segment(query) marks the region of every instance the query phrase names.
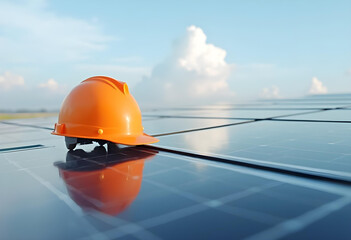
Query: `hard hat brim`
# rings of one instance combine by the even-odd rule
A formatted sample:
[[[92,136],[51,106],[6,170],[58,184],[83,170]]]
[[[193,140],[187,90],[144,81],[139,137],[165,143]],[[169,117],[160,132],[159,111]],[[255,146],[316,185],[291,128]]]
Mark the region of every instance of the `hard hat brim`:
[[[159,141],[157,138],[150,136],[144,133],[141,135],[131,135],[119,136],[115,138],[109,139],[108,140],[115,143],[127,145],[139,145],[150,144],[155,143]]]
[[[63,136],[67,137],[80,138],[91,139],[100,140],[104,140],[119,144],[130,145],[139,145],[150,144],[155,143],[159,141],[157,138],[151,136],[144,133],[137,135],[120,135],[108,134],[104,136],[89,136],[77,134],[73,134],[61,133],[56,129],[58,125],[55,125],[55,130],[50,134]]]

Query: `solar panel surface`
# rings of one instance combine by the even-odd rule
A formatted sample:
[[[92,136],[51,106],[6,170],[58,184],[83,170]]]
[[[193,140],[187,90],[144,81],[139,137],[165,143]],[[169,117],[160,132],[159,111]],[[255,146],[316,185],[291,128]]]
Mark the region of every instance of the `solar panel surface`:
[[[346,122],[317,122],[321,120],[350,120],[349,110],[339,109],[351,102],[346,96],[335,99],[319,98],[259,102],[247,105],[225,105],[172,109],[156,109],[145,112],[143,124],[147,132],[159,136],[160,142],[150,147],[100,147],[96,145],[84,145],[69,153],[65,148],[63,138],[49,135],[56,118],[25,119],[0,122],[0,189],[2,193],[0,200],[0,239],[252,239],[348,239],[351,234],[350,222],[351,212],[351,159],[350,140],[351,124]]]

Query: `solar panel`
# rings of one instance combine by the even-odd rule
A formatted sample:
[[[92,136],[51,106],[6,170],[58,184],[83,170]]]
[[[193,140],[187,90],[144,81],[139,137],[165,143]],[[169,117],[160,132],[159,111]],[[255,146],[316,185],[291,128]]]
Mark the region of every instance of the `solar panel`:
[[[349,123],[308,122],[307,116],[316,119],[348,119],[348,110],[327,110],[323,107],[346,101],[341,99],[337,101],[324,99],[325,105],[319,104],[317,100],[306,99],[315,107],[298,105],[305,100],[267,102],[245,106],[207,106],[202,108],[160,109],[146,112],[143,124],[146,131],[159,136],[160,142],[150,147],[139,147],[84,145],[73,151],[67,151],[62,138],[49,135],[56,118],[25,119],[0,122],[0,189],[2,193],[0,200],[0,239],[209,239],[318,239],[327,238],[348,239],[350,235],[351,198],[350,183],[351,169],[350,130]],[[298,121],[280,121],[279,119],[302,120]],[[279,118],[287,114],[295,116]]]
[[[343,124],[316,123],[275,122],[271,121],[262,121],[221,128],[215,128],[203,131],[195,131],[182,134],[165,136],[156,145],[168,148],[180,149],[182,151],[190,151],[204,155],[216,156],[234,160],[256,162],[257,164],[264,163],[270,164],[279,167],[286,167],[300,169],[304,169],[316,172],[323,172],[344,177],[350,180],[351,174],[351,166],[348,160],[351,153],[350,145],[351,135],[351,127]]]
[[[335,121],[335,123],[349,121],[347,122],[351,122],[351,109],[349,108],[346,108],[342,109],[338,109],[330,111],[323,111],[311,114],[307,114],[302,116],[298,116],[286,117],[284,118],[294,119],[305,120],[324,121]]]

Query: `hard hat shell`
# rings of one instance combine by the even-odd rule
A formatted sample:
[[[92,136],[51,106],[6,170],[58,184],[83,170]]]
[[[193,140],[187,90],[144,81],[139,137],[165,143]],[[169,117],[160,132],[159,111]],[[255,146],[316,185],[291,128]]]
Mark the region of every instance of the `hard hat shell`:
[[[83,81],[71,91],[62,104],[59,115],[58,121],[52,134],[69,137],[93,139],[110,141],[116,143],[128,145],[135,145],[148,144],[158,142],[158,139],[143,133],[141,112],[137,103],[133,97],[129,92],[127,84],[109,77],[101,76],[94,76]]]

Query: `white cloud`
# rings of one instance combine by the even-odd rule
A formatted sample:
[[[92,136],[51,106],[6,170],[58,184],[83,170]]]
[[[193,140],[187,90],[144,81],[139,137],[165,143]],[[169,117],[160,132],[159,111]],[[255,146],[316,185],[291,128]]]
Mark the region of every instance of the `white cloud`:
[[[63,84],[58,82],[52,78],[51,77],[48,81],[41,83],[35,88],[32,89],[36,91],[39,89],[45,90],[47,90],[40,94],[42,96],[46,95],[45,98],[55,97],[55,95],[60,96],[64,96],[68,94],[71,89],[69,89],[73,86],[70,87],[66,85],[68,84]],[[57,104],[59,107],[60,102],[58,102]]]
[[[47,82],[39,84],[39,86],[38,84],[39,88],[47,89],[51,91],[55,91],[59,90],[59,85],[55,80],[51,78],[51,80],[50,78]]]
[[[312,79],[311,86],[309,92],[311,94],[324,94],[328,92],[327,87],[323,85],[323,84],[319,79],[318,81],[317,77],[313,77]]]
[[[280,91],[278,87],[277,86],[273,86],[269,88],[263,88],[261,93],[260,96],[265,99],[276,99],[281,98]]]
[[[227,81],[228,77],[233,69],[233,65],[226,63],[225,59],[226,55],[226,51],[220,48],[206,42],[207,38],[202,29],[194,26],[187,27],[186,35],[176,43],[169,58],[164,61],[153,69],[150,77],[146,77],[135,87],[136,97],[142,103],[148,102],[154,105],[161,104],[176,104],[210,103],[222,101],[230,101],[234,94],[229,88]]]
[[[225,61],[226,51],[211,44],[206,43],[207,37],[202,29],[194,26],[187,27],[187,35],[184,47],[185,53],[178,60],[179,64],[184,68],[189,71],[194,71],[201,75],[213,76],[217,76],[222,74],[222,72],[226,70],[227,64]]]
[[[0,75],[0,90],[9,90],[13,88],[13,87],[24,86],[25,82],[23,77],[19,75],[13,74],[9,72],[6,72],[2,75]]]
[[[31,110],[46,109],[55,110],[59,109],[60,104],[69,91],[69,88],[64,84],[60,84],[52,78],[45,82],[37,85],[28,85],[22,76],[8,72],[6,72],[2,75],[0,75],[0,110],[11,110],[26,109]]]
[[[110,38],[102,33],[98,25],[93,21],[89,21],[57,15],[47,9],[45,1],[28,2],[16,3],[8,1],[0,1],[0,25],[1,29],[0,38],[0,62],[13,63],[32,63],[36,61],[43,63],[43,59],[47,62],[56,62],[74,60],[87,58],[92,50],[93,51],[104,49],[106,43]]]

